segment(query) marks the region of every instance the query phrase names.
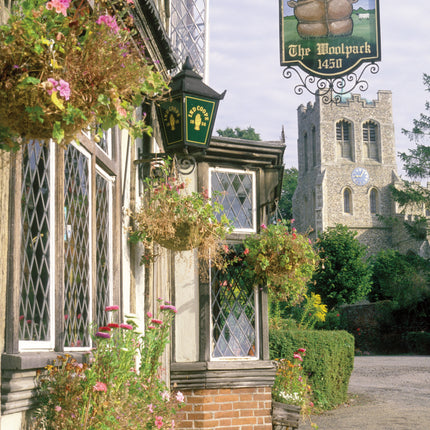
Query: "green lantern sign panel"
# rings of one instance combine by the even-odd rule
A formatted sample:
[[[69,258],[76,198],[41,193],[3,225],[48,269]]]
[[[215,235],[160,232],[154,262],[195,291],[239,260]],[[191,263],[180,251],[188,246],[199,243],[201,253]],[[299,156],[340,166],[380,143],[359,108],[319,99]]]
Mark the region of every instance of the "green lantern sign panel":
[[[361,63],[379,61],[380,55],[379,0],[280,0],[280,34],[281,66],[288,66],[297,65],[310,74],[321,77],[339,77],[355,70]]]
[[[159,107],[160,117],[160,125],[164,140],[167,144],[167,146],[173,145],[183,141],[182,112],[182,108],[181,97],[177,97],[167,101],[161,103]]]
[[[186,114],[186,140],[189,144],[205,146],[209,137],[210,127],[215,108],[215,102],[196,97],[186,96],[185,104]]]

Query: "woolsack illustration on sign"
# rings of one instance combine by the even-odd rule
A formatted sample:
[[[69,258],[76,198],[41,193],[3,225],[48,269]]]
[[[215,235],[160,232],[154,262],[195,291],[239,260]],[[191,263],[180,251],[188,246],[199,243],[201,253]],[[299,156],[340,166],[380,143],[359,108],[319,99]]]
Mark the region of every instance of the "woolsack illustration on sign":
[[[298,34],[303,38],[311,38],[331,36],[348,36],[352,34],[353,28],[353,21],[351,17],[353,9],[352,5],[359,0],[291,0],[286,3],[294,10],[294,14],[298,22],[297,27]]]

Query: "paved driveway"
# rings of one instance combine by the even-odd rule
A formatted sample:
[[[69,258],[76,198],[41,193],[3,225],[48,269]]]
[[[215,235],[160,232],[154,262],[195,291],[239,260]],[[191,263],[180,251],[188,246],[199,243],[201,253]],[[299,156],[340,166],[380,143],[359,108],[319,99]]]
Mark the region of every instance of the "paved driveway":
[[[349,393],[351,399],[348,405],[343,405],[332,411],[312,417],[313,421],[319,426],[319,430],[430,430],[430,356],[364,356],[355,358],[354,369],[350,380]],[[301,423],[298,430],[306,430],[311,429],[309,424]]]

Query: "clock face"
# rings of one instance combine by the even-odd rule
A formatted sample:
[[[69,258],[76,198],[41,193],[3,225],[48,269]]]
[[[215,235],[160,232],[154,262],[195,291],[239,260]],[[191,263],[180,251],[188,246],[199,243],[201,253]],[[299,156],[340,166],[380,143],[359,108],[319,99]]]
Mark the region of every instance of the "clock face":
[[[354,184],[361,186],[367,184],[369,180],[369,175],[366,169],[360,167],[356,167],[352,172],[351,177]]]

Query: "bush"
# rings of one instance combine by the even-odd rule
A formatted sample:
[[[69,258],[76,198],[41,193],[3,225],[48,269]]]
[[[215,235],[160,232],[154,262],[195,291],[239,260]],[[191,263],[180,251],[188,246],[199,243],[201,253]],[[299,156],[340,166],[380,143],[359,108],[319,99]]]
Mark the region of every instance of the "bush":
[[[319,251],[320,261],[319,265],[312,278],[311,291],[321,296],[323,302],[331,309],[341,305],[354,303],[365,298],[370,290],[371,286],[370,280],[371,276],[370,268],[365,259],[366,247],[358,242],[355,237],[357,233],[348,229],[349,228],[340,224],[321,233],[317,242]]]
[[[308,379],[312,389],[315,406],[322,409],[330,409],[346,401],[349,381],[353,368],[354,352],[354,337],[345,331],[325,331],[307,330],[287,331],[273,330],[270,333],[270,353],[272,359],[290,358],[300,348],[305,348],[307,353],[306,360],[303,364],[304,370],[308,375]]]
[[[421,300],[425,297],[430,296],[430,289],[429,285],[430,275],[430,265],[429,261],[413,254],[404,255],[394,250],[382,250],[375,256],[371,258],[372,280],[373,285],[369,295],[369,300],[373,301],[386,300],[392,300],[404,306],[408,306]]]
[[[405,334],[405,340],[409,350],[409,352],[426,355],[430,355],[430,332],[410,332]]]

